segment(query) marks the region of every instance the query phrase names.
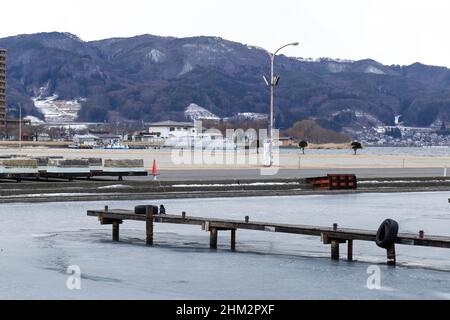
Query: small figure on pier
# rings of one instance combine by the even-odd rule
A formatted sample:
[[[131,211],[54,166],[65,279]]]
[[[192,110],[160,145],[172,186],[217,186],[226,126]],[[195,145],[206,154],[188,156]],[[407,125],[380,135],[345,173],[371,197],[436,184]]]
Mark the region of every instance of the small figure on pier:
[[[166,214],[166,210],[164,206],[162,205],[160,205],[159,214]]]

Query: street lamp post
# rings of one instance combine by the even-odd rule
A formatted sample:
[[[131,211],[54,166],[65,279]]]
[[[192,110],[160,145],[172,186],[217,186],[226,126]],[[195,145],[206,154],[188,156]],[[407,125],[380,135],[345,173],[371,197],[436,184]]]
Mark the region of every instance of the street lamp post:
[[[22,107],[20,103],[19,104],[19,150],[23,149],[22,148]]]
[[[273,141],[274,119],[274,89],[278,82],[280,77],[274,77],[274,63],[276,54],[286,47],[291,46],[297,46],[299,45],[298,41],[293,43],[290,43],[283,46],[278,49],[273,53],[272,53],[265,49],[264,50],[270,57],[271,71],[270,82],[265,79],[266,83],[270,88],[270,101],[269,136],[269,166],[272,166],[273,162]]]

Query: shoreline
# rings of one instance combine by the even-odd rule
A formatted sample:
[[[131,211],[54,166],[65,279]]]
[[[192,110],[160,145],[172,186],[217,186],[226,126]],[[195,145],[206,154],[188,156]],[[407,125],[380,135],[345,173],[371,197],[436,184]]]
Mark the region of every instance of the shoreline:
[[[358,181],[359,188],[355,190],[340,190],[314,189],[302,179],[278,179],[256,180],[252,179],[230,180],[218,180],[210,181],[206,180],[154,181],[145,181],[77,180],[73,182],[63,182],[59,181],[39,182],[6,183],[0,184],[8,188],[0,188],[0,204],[17,203],[73,202],[118,201],[129,200],[181,199],[198,198],[235,198],[258,197],[296,196],[307,195],[333,195],[371,193],[400,193],[423,192],[439,192],[450,191],[450,178],[436,177],[427,178],[421,177],[397,178],[382,178],[363,178]]]

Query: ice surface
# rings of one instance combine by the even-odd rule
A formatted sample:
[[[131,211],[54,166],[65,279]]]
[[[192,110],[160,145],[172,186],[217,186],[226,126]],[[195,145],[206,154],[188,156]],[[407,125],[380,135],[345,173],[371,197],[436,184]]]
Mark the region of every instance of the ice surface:
[[[357,194],[248,198],[155,200],[147,201],[119,201],[31,204],[0,204],[0,298],[13,299],[19,298],[120,299],[265,299],[450,299],[450,251],[446,249],[402,246],[397,246],[398,267],[394,268],[385,265],[386,252],[372,243],[355,241],[354,256],[358,261],[351,264],[344,260],[335,263],[329,259],[329,246],[323,245],[317,237],[242,230],[237,231],[237,253],[229,252],[229,232],[219,232],[219,249],[216,253],[209,250],[209,235],[197,226],[155,224],[155,247],[148,247],[144,245],[145,234],[144,223],[125,221],[121,228],[121,243],[111,243],[111,226],[101,226],[96,218],[86,216],[86,210],[104,207],[130,209],[139,204],[164,204],[168,213],[175,214],[186,211],[188,215],[242,219],[248,215],[252,221],[261,221],[330,226],[335,222],[344,227],[375,229],[386,218],[397,219],[401,232],[417,232],[424,229],[425,234],[450,235],[449,193]],[[78,265],[82,271],[81,290],[68,290],[66,269],[71,265]],[[381,270],[381,290],[367,290],[367,269],[370,264],[377,264]],[[341,255],[345,256],[345,246],[341,247]]]
[[[298,185],[298,183],[296,182],[276,183],[278,182],[256,182],[254,183],[245,183],[217,184],[181,184],[173,185],[173,187],[230,187],[249,186],[272,186],[293,185]]]

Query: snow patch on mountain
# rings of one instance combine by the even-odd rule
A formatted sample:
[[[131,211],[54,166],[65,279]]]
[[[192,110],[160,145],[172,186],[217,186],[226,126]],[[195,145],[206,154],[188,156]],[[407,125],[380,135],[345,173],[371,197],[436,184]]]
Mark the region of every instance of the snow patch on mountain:
[[[356,110],[355,113],[356,116],[358,120],[363,120],[371,122],[375,124],[376,126],[383,125],[383,124],[378,118],[373,115],[363,111]]]
[[[295,60],[303,62],[316,63],[323,63],[330,62],[328,63],[347,64],[351,64],[355,62],[355,60],[334,58],[323,57],[317,58],[312,58],[296,57]]]
[[[381,74],[379,75],[385,74],[385,72],[381,70],[380,69],[373,66],[368,66],[365,71],[365,73],[366,73]]]
[[[344,72],[346,69],[347,68],[345,64],[339,63],[330,63],[327,65],[327,69],[331,72],[334,73],[337,73]]]
[[[259,113],[245,112],[243,113],[238,113],[236,116],[239,118],[244,118],[250,120],[264,120],[268,119],[268,115],[267,114]]]
[[[181,76],[188,73],[194,69],[194,68],[191,63],[187,61],[184,65],[182,69],[178,75],[179,76]]]
[[[238,113],[236,114],[232,117],[224,118],[224,121],[241,121],[245,120],[256,121],[265,121],[267,120],[269,116],[267,114],[259,113],[248,112],[244,112],[242,113]]]
[[[56,93],[51,96],[39,96],[33,99],[35,107],[43,114],[46,122],[72,122],[76,120],[79,112],[81,108],[81,103],[84,99],[83,98],[71,100],[58,100],[59,97]],[[42,93],[46,91],[46,88],[40,88],[38,91]]]
[[[185,117],[191,120],[220,120],[220,117],[219,117],[208,110],[194,103],[192,103],[186,108],[185,113]]]
[[[375,126],[382,126],[383,122],[381,121],[375,116],[371,114],[361,110],[356,110],[349,106],[350,107],[335,112],[331,114],[334,117],[344,113],[348,113],[354,115],[355,118],[356,116],[356,122],[363,123],[371,123]]]
[[[40,119],[34,116],[27,116],[22,119],[29,121],[33,124],[41,124],[45,122]]]
[[[230,48],[223,43],[219,42],[218,43],[208,44],[197,44],[199,43],[194,44],[190,43],[186,44],[183,45],[183,49],[190,51],[196,52],[196,54],[213,53],[225,53],[233,51],[234,50]]]
[[[165,61],[165,59],[166,55],[162,52],[156,49],[152,49],[149,53],[147,53],[146,57],[150,59],[155,63],[160,63]]]

